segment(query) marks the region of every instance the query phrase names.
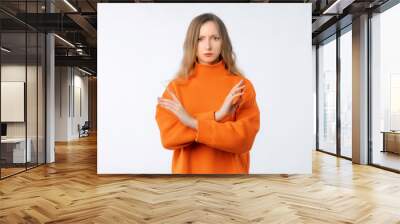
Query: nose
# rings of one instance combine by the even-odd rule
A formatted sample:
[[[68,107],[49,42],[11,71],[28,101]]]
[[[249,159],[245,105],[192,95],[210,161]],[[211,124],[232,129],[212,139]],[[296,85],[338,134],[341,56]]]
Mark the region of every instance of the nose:
[[[206,44],[206,49],[209,50],[211,49],[211,44],[210,40],[207,39]]]

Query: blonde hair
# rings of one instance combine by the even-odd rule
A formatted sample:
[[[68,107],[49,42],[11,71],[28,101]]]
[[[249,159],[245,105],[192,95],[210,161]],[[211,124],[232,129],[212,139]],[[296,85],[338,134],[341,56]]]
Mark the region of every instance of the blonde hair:
[[[183,58],[179,69],[176,75],[176,78],[183,78],[187,79],[191,74],[194,68],[196,61],[196,55],[198,44],[198,40],[200,33],[200,29],[203,24],[210,21],[214,22],[217,26],[222,39],[221,53],[219,59],[224,61],[225,67],[229,72],[235,75],[243,76],[239,70],[236,66],[235,60],[236,56],[233,50],[229,36],[225,25],[220,18],[215,15],[211,13],[206,13],[198,16],[193,19],[190,24],[187,31],[186,36],[183,47]]]

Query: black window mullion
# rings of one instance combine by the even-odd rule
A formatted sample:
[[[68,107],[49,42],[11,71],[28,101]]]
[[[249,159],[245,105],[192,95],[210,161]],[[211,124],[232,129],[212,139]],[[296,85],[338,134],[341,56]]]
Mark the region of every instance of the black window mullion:
[[[39,120],[39,78],[38,80],[39,74],[39,34],[40,33],[36,32],[36,76],[36,120],[36,166],[40,165],[39,164]],[[36,12],[38,15],[39,11],[39,0],[37,0],[36,3]]]
[[[341,101],[341,90],[340,86],[341,82],[341,66],[340,61],[341,63],[340,54],[340,31],[337,31],[336,34],[336,153],[340,158],[341,154],[341,109],[340,105]]]
[[[316,148],[318,151],[319,147],[319,45],[316,45],[316,52],[315,50],[316,56]]]
[[[25,23],[25,86],[24,91],[25,89],[24,97],[25,95],[24,106],[24,111],[25,129],[25,170],[27,170],[27,149],[28,145],[27,138],[27,123],[28,125],[27,118],[27,81],[28,81],[27,77],[28,67],[27,69],[28,63],[28,30],[27,23]],[[27,21],[27,0],[25,0],[25,21]]]
[[[367,59],[367,67],[368,65],[367,74],[367,83],[368,87],[367,92],[367,108],[368,106],[367,115],[367,119],[368,121],[367,126],[368,138],[367,136],[368,142],[368,157],[367,155],[368,164],[373,164],[373,160],[372,129],[372,76],[372,72],[371,74],[372,68],[371,60],[372,54],[372,28],[371,30],[372,24],[371,22],[372,18],[372,12],[370,11],[368,12],[367,27],[367,44],[368,48]]]

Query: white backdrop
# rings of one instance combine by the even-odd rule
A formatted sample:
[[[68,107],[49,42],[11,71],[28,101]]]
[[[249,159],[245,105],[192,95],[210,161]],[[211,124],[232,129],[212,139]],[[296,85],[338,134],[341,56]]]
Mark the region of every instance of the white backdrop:
[[[97,169],[99,174],[152,174],[171,173],[172,151],[162,147],[155,115],[157,100],[177,70],[182,57],[183,41],[190,21],[201,13],[212,12],[221,18],[227,27],[238,61],[238,66],[255,87],[258,105],[260,109],[261,127],[251,151],[250,173],[258,174],[271,173],[311,173],[313,141],[313,91],[311,29],[311,4],[265,4],[261,3],[245,4],[222,3],[216,4],[164,4],[137,4],[106,3],[98,5],[98,164]]]

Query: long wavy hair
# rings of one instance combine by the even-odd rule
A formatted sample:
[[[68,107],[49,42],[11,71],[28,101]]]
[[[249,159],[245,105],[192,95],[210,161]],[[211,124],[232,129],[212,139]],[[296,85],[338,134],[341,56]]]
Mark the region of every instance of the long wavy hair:
[[[236,56],[233,50],[231,42],[225,25],[219,17],[214,14],[210,13],[205,13],[200,15],[199,15],[192,20],[188,28],[185,39],[183,47],[183,58],[179,69],[176,75],[176,78],[182,78],[187,79],[191,74],[194,68],[197,59],[196,54],[198,46],[198,40],[201,26],[207,22],[212,21],[217,25],[222,40],[221,53],[219,59],[224,61],[225,67],[230,73],[234,75],[243,76],[237,67],[235,62]]]

